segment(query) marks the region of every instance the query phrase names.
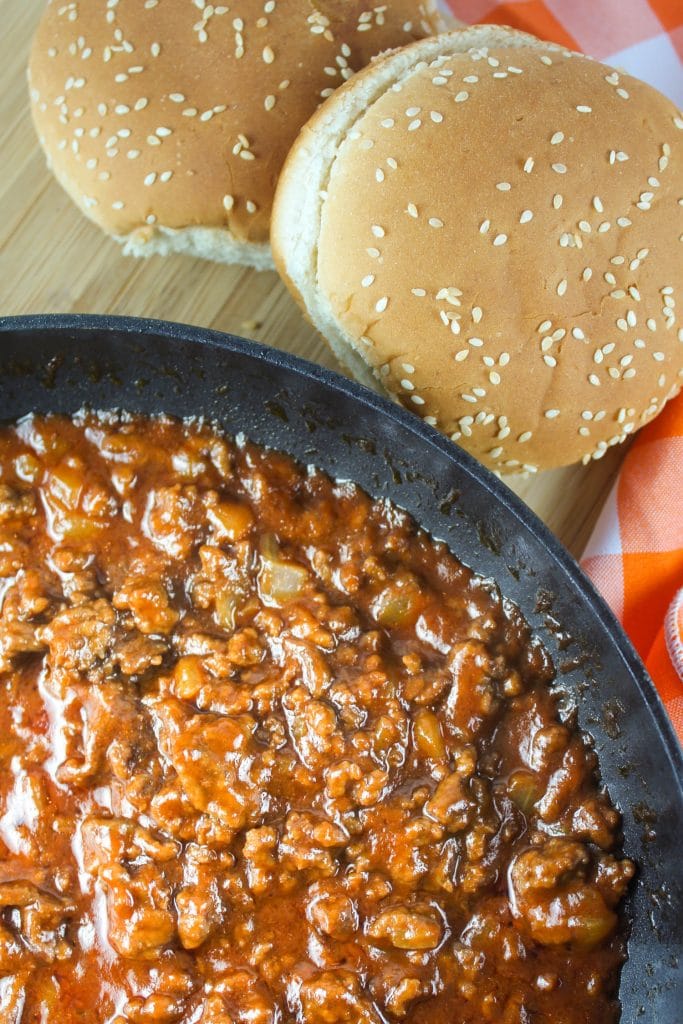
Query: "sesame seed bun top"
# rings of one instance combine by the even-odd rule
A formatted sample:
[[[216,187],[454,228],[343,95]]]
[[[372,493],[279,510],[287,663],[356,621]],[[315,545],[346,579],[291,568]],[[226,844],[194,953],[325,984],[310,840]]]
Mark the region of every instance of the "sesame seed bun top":
[[[30,59],[31,102],[35,125],[56,177],[88,217],[136,251],[176,248],[210,248],[206,256],[269,264],[268,234],[273,193],[283,160],[301,125],[329,93],[379,52],[423,37],[444,26],[432,0],[392,0],[374,7],[355,0],[240,0],[223,5],[196,0],[112,0],[77,4],[56,0],[48,4],[36,33]]]
[[[363,380],[371,370],[390,393],[500,472],[530,471],[598,457],[657,414],[683,378],[683,331],[679,317],[683,288],[683,119],[670,102],[649,86],[593,61],[510,30],[482,26],[414,44],[376,63],[328,100],[301,133],[282,174],[273,216],[272,239],[276,261],[293,291],[342,360]]]

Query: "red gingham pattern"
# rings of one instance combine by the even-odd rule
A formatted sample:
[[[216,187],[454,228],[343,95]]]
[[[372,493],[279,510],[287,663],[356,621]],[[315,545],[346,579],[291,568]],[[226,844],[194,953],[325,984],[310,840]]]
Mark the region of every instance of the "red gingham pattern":
[[[511,0],[507,2],[492,0],[442,0],[442,5],[464,23],[500,23],[524,30],[543,38],[589,54],[608,64],[619,67],[653,85],[683,108],[683,0]]]
[[[639,434],[626,457],[617,482],[604,507],[582,561],[583,568],[607,600],[634,643],[655,682],[677,732],[683,743],[683,394],[668,404],[662,414]],[[503,23],[590,55],[649,82],[683,108],[683,0],[469,0],[442,0],[442,6],[464,23]]]

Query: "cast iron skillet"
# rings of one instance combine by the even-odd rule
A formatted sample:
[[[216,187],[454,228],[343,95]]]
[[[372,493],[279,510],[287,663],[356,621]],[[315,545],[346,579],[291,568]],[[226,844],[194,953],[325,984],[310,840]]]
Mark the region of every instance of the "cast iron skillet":
[[[209,417],[233,434],[241,432],[257,442],[291,453],[300,461],[317,465],[334,477],[355,480],[374,496],[385,496],[411,513],[432,535],[447,542],[455,555],[482,575],[493,578],[543,638],[555,662],[567,703],[578,707],[580,723],[594,739],[604,779],[624,818],[625,849],[640,865],[628,911],[634,921],[620,989],[623,1024],[635,1024],[639,1020],[678,1024],[683,1020],[683,873],[681,866],[683,815],[683,756],[651,681],[618,623],[565,550],[529,509],[475,460],[406,411],[334,373],[292,357],[228,335],[159,321],[84,316],[0,318],[0,420],[10,421],[31,411],[71,414],[85,405],[98,409],[118,407],[137,412]]]

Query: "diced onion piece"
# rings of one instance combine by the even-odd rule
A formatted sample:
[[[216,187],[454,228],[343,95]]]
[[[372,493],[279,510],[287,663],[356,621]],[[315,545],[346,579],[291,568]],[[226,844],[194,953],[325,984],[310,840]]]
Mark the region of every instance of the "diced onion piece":
[[[218,541],[234,542],[245,537],[253,523],[253,514],[247,506],[231,502],[222,502],[207,508],[207,517],[214,528]]]
[[[84,481],[83,472],[66,464],[62,464],[51,471],[48,480],[48,488],[51,496],[67,510],[76,510],[79,506],[84,487]]]
[[[379,593],[372,603],[371,612],[378,624],[387,628],[402,628],[408,626],[414,622],[419,614],[421,602],[421,595],[417,586],[411,581],[401,583],[397,581],[392,583]]]
[[[279,605],[286,603],[299,597],[305,592],[310,580],[309,571],[302,565],[281,559],[276,539],[270,534],[263,537],[261,543],[261,568],[259,574],[259,587],[261,595],[268,603]]]
[[[420,709],[414,717],[413,731],[414,743],[419,753],[424,756],[435,760],[442,759],[445,755],[445,746],[439,721],[435,714],[431,711],[426,709]]]
[[[535,804],[542,794],[541,788],[534,774],[522,768],[513,772],[508,779],[507,786],[508,795],[515,805],[526,815],[531,813]]]
[[[235,626],[235,617],[240,604],[240,595],[234,590],[226,587],[217,594],[215,601],[215,618],[218,625],[228,632],[234,631]]]

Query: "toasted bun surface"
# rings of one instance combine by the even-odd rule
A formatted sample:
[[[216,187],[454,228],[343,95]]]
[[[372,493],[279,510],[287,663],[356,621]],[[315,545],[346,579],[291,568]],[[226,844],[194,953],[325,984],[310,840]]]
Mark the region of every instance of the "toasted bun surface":
[[[411,45],[376,62],[328,100],[302,131],[283,170],[276,198],[271,235],[276,264],[311,319],[343,362],[363,381],[374,375],[388,391],[499,472],[532,471],[598,457],[653,417],[680,387],[683,374],[683,334],[678,313],[683,293],[683,119],[670,102],[647,85],[593,61],[510,30],[479,26]]]
[[[85,214],[138,255],[181,250],[228,262],[244,262],[260,267],[272,265],[268,237],[273,193],[282,162],[301,125],[331,91],[378,53],[429,34],[444,27],[433,0],[393,0],[374,8],[355,0],[240,0],[223,5],[184,0],[117,0],[74,4],[53,0],[47,6],[34,40],[29,67],[32,109],[37,131],[56,177]]]

